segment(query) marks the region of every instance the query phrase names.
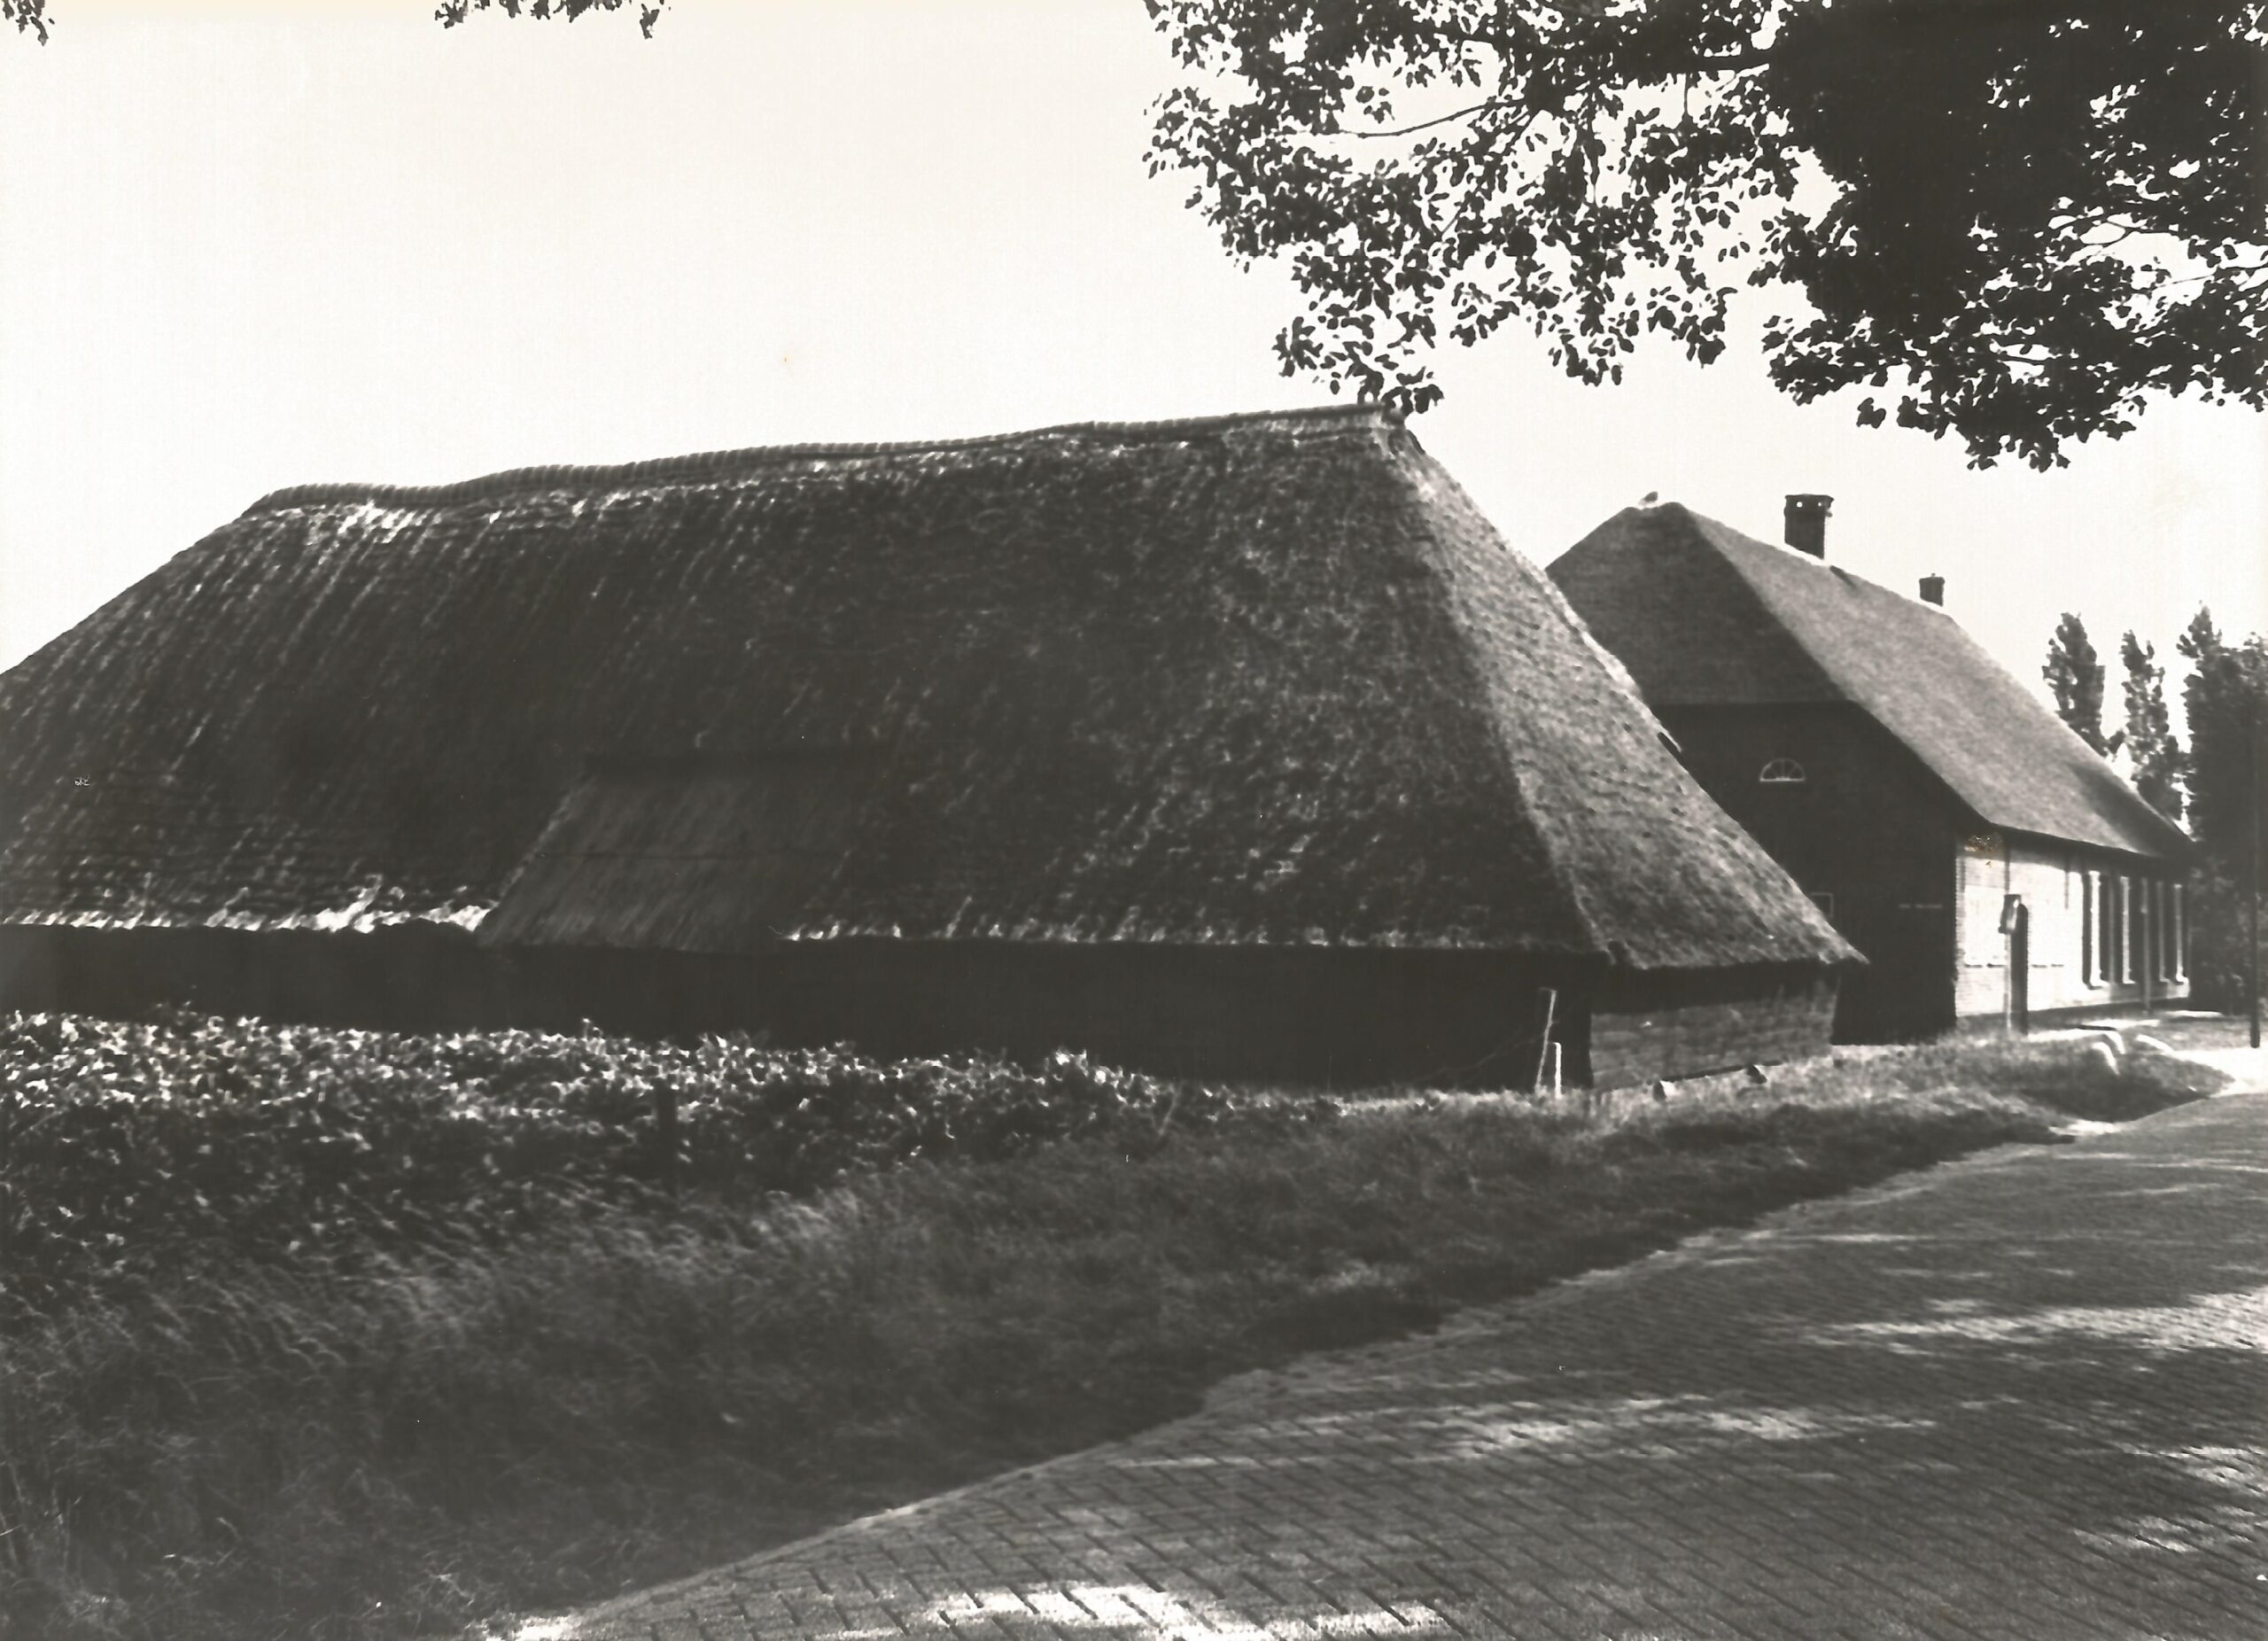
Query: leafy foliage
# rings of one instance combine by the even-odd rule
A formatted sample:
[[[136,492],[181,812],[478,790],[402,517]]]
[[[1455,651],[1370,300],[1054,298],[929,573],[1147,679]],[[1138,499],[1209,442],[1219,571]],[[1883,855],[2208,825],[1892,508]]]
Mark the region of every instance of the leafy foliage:
[[[2201,609],[2176,644],[2177,651],[2194,665],[2184,688],[2185,713],[2192,746],[2187,792],[2193,830],[2205,855],[2226,869],[2239,867],[2248,847],[2251,806],[2248,788],[2248,744],[2268,721],[2268,648],[2258,634],[2233,643],[2218,632],[2209,610]]]
[[[641,33],[649,37],[667,0],[442,0],[434,15],[447,27],[464,23],[473,12],[499,11],[509,17],[544,20],[556,17],[572,20],[590,12],[616,12],[635,3]],[[0,26],[12,23],[19,31],[34,35],[42,44],[48,41],[50,26],[46,0],[0,0]]]
[[[2077,613],[2066,612],[2061,618],[2051,640],[2042,675],[2051,688],[2059,718],[2097,753],[2107,754],[2110,749],[2103,732],[2104,670],[2086,633],[2082,618]]]
[[[1278,338],[1283,367],[1418,409],[1441,397],[1425,355],[1441,335],[1471,346],[1517,320],[1572,377],[1615,380],[1642,337],[1658,331],[1704,363],[1721,354],[1736,281],[1800,293],[1811,311],[1770,321],[1763,337],[1773,381],[1798,400],[1901,381],[1895,405],[1865,398],[1858,418],[1961,435],[1977,465],[2013,453],[2040,467],[2062,463],[2067,441],[2125,432],[2150,393],[2188,390],[2260,407],[2268,400],[2268,222],[2262,208],[2261,89],[2268,78],[2268,4],[2249,0],[1148,0],[1186,78],[1155,105],[1151,168],[1194,174],[1192,200],[1238,258],[1285,257],[1310,305]]]
[[[2121,650],[2124,676],[2125,727],[2122,736],[2136,788],[2146,800],[2168,818],[2179,820],[2182,806],[2181,779],[2186,765],[2180,743],[2172,735],[2163,687],[2164,669],[2155,662],[2154,645],[2140,642],[2131,630],[2124,635]]]
[[[1161,1082],[1059,1052],[1032,1068],[983,1054],[880,1062],[845,1048],[781,1051],[739,1035],[673,1046],[592,1033],[571,1037],[509,1030],[439,1036],[367,1032],[173,1014],[123,1024],[57,1015],[0,1016],[0,1082],[11,1104],[3,1284],[17,1292],[216,1258],[282,1257],[316,1248],[379,1253],[493,1239],[610,1203],[656,1203],[672,1185],[719,1203],[811,1192],[848,1176],[928,1158],[1005,1159],[1059,1140],[1099,1137],[1124,1150],[1153,1147],[1162,1132],[1309,1124],[1334,1109],[1321,1100],[1256,1097],[1235,1104],[1220,1090]]]
[[[2240,1008],[2248,1006],[2248,914],[2243,892],[2250,868],[2254,827],[2266,795],[2255,789],[2268,772],[2268,647],[2257,634],[2233,644],[2221,634],[2207,610],[2201,609],[2175,646],[2194,668],[2183,688],[2189,741],[2186,782],[2191,831],[2200,845],[2197,880],[2192,897],[2191,970],[2197,999],[2216,1007]]]
[[[473,12],[500,11],[511,19],[524,16],[541,21],[558,16],[571,21],[590,12],[616,12],[633,3],[637,4],[641,33],[649,37],[667,0],[444,0],[435,15],[447,27],[462,24]]]

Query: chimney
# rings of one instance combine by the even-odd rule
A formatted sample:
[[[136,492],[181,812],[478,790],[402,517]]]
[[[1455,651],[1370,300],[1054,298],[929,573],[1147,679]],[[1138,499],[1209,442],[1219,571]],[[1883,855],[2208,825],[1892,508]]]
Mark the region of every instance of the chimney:
[[[1784,541],[1790,548],[1823,561],[1825,556],[1825,524],[1833,502],[1830,495],[1810,494],[1791,494],[1785,497]]]
[[[1942,608],[1944,602],[1945,577],[1933,574],[1920,579],[1920,596],[1922,603]]]

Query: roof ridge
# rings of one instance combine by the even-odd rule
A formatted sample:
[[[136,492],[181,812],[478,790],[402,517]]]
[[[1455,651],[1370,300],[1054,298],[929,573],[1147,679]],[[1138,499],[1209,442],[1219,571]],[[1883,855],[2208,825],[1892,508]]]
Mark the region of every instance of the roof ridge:
[[[1401,415],[1381,403],[1363,402],[1133,422],[1084,421],[986,435],[892,442],[821,442],[740,447],[617,463],[530,465],[434,485],[395,485],[353,481],[306,483],[272,491],[245,509],[242,518],[292,508],[349,502],[444,503],[511,495],[570,483],[639,485],[702,483],[796,462],[886,458],[978,450],[1029,440],[1101,438],[1149,441],[1201,436],[1272,424],[1364,423],[1373,426],[1400,426]]]
[[[1672,501],[1659,504],[1659,509],[1676,508],[1697,524],[1729,534],[1746,543],[1772,553],[1806,571],[1821,572],[1898,599],[1917,610],[1924,611],[1960,626],[1949,611],[1848,569],[1843,565],[1786,545],[1758,537],[1706,514],[1697,512],[1683,502]]]

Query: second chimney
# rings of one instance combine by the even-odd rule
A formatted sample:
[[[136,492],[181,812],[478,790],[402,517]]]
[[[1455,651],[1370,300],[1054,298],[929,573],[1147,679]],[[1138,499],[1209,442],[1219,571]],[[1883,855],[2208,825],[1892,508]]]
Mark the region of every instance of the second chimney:
[[[1833,502],[1831,495],[1811,494],[1790,494],[1785,497],[1784,539],[1786,546],[1816,558],[1824,560],[1826,521]]]
[[[1920,578],[1920,600],[1928,604],[1942,607],[1944,603],[1945,577],[1934,574]]]

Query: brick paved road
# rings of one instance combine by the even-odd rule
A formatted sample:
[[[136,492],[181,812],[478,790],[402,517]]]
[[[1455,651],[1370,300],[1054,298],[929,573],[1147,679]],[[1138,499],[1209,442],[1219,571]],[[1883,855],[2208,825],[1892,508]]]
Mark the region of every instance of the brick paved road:
[[[1331,1357],[1224,1386],[1200,1416],[525,1632],[589,1641],[722,1641],[741,1637],[1175,1637],[1181,1641],[1437,1634],[1560,1641],[1790,1637],[2268,1637],[2268,1093],[2202,1103],[2062,1148],[2005,1150],[1477,1313],[1435,1337]]]

